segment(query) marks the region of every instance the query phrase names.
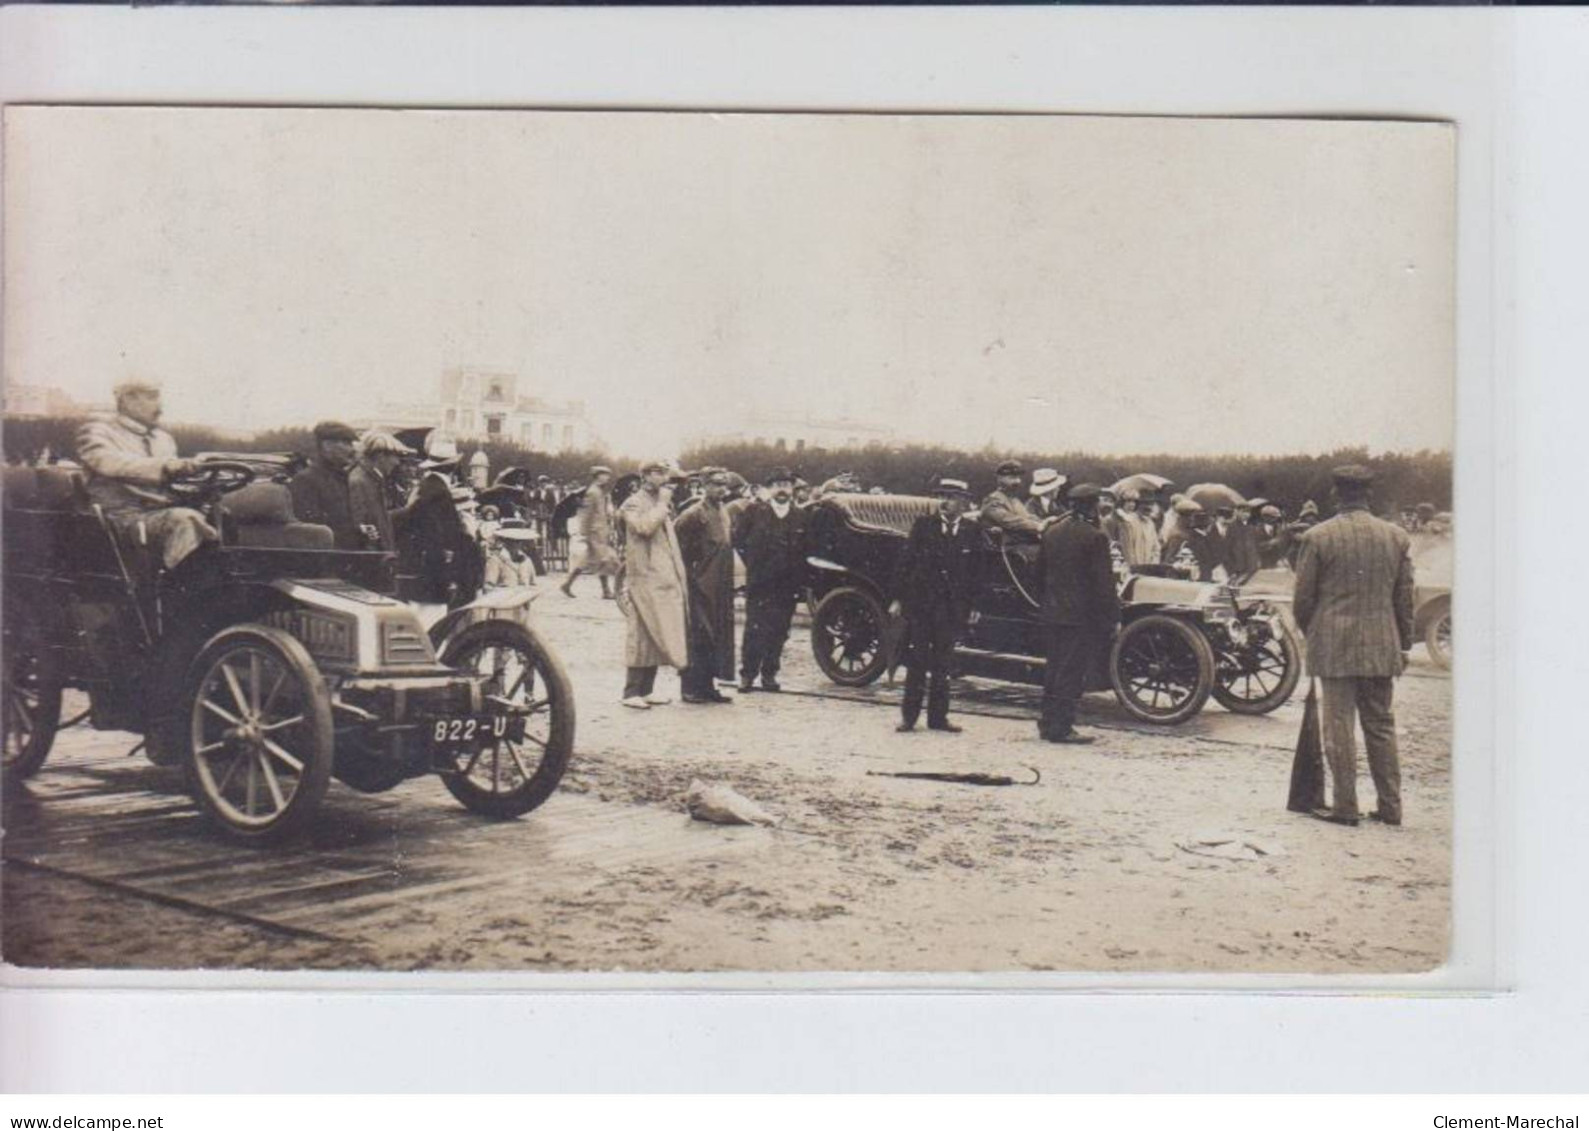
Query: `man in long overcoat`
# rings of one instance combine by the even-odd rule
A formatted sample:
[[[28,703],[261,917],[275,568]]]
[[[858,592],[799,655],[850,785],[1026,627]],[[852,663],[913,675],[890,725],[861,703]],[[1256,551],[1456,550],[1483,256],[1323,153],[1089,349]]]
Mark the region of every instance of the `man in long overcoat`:
[[[1414,575],[1407,532],[1374,516],[1368,511],[1373,473],[1363,466],[1351,465],[1332,472],[1339,512],[1301,535],[1294,598],[1295,618],[1305,634],[1308,670],[1322,683],[1322,737],[1334,787],[1332,809],[1315,811],[1315,817],[1355,827],[1359,819],[1356,788],[1355,716],[1361,716],[1368,762],[1378,797],[1378,809],[1368,815],[1393,826],[1402,823],[1399,764],[1393,707],[1393,681],[1405,670],[1407,653],[1412,644]]]
[[[787,468],[774,468],[765,479],[770,498],[748,503],[734,521],[733,544],[744,560],[746,571],[746,620],[743,637],[739,689],[742,693],[754,691],[759,676],[762,690],[780,691],[777,676],[804,575],[804,539],[807,512],[794,503],[794,476]]]
[[[686,621],[687,579],[671,512],[672,489],[668,482],[669,466],[658,461],[643,468],[644,482],[624,502],[619,513],[625,532],[625,610],[628,629],[625,648],[627,672],[623,705],[639,709],[668,704],[671,698],[654,690],[657,668],[664,664],[683,670],[688,664]]]
[[[713,704],[732,703],[732,699],[718,691],[713,681],[734,679],[734,557],[730,521],[725,505],[730,480],[726,472],[716,470],[705,478],[701,499],[676,519],[676,533],[688,584],[688,667],[681,672],[681,695],[686,703]]]
[[[613,596],[609,579],[618,569],[618,556],[613,544],[613,528],[610,489],[613,474],[609,468],[599,465],[591,469],[592,481],[584,493],[579,505],[576,528],[584,543],[584,551],[579,561],[572,563],[561,589],[566,596],[573,597],[572,585],[581,573],[593,573],[598,576],[603,597],[610,600]]]
[[[1043,586],[1039,615],[1045,645],[1045,675],[1039,735],[1049,742],[1086,745],[1095,739],[1074,730],[1075,713],[1091,663],[1108,645],[1120,621],[1120,604],[1113,577],[1109,538],[1099,527],[1097,504],[1101,492],[1092,484],[1080,484],[1071,493],[1072,513],[1043,532],[1035,571]]]
[[[907,668],[902,720],[897,729],[905,733],[913,729],[926,699],[928,729],[957,733],[962,729],[948,719],[950,700],[949,676],[954,649],[968,622],[974,596],[981,535],[977,527],[964,516],[970,504],[969,486],[960,479],[939,478],[935,490],[939,503],[937,511],[916,518],[896,569],[890,615],[907,617],[905,664]]]

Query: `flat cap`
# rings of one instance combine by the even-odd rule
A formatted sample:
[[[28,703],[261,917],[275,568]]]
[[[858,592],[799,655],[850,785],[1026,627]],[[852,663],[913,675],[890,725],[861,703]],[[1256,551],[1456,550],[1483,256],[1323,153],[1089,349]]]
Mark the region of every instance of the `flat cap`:
[[[1374,472],[1368,467],[1357,464],[1351,464],[1332,469],[1331,475],[1335,484],[1341,486],[1364,487],[1370,486],[1374,481]]]
[[[1182,498],[1174,504],[1173,508],[1176,513],[1187,515],[1202,513],[1204,509],[1201,505],[1190,499]]]
[[[648,474],[655,471],[667,472],[671,470],[670,464],[664,460],[652,460],[642,465],[640,471],[644,474]]]
[[[1104,491],[1096,485],[1089,483],[1082,483],[1069,490],[1068,497],[1070,501],[1077,504],[1084,504],[1090,501],[1098,501],[1102,496]]]
[[[384,453],[399,455],[415,455],[413,451],[389,433],[377,430],[366,433],[361,440],[361,449],[366,457]]]
[[[358,438],[357,432],[347,424],[335,421],[321,421],[313,427],[313,436],[318,441],[339,441],[356,442]]]
[[[788,467],[774,467],[765,474],[764,485],[770,486],[779,482],[787,482],[793,484],[797,479]]]
[[[1243,503],[1238,505],[1238,509],[1245,507],[1257,511],[1261,511],[1265,507],[1269,505],[1269,500],[1261,496],[1257,496],[1249,499]]]
[[[590,468],[589,475],[594,476],[603,474],[612,475],[612,469],[604,465],[595,465]]]
[[[1056,492],[1067,482],[1067,478],[1054,469],[1050,468],[1040,468],[1034,471],[1029,493],[1033,496],[1045,496]]]
[[[116,398],[135,393],[161,394],[162,388],[159,382],[148,378],[130,378],[114,385],[112,392]]]
[[[1281,510],[1276,506],[1270,504],[1262,507],[1261,512],[1262,517],[1270,519],[1277,519],[1281,517]]]
[[[1024,475],[1024,469],[1021,463],[1014,460],[1006,460],[998,465],[996,472],[997,476],[1019,476]]]

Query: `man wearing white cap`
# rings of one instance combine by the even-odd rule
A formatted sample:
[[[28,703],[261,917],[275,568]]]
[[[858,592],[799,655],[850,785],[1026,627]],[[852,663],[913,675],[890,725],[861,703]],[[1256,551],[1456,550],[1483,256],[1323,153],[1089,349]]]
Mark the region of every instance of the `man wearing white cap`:
[[[971,500],[966,481],[940,477],[933,490],[939,501],[937,512],[917,517],[896,568],[890,615],[907,617],[906,658],[907,674],[900,732],[913,730],[926,698],[928,728],[956,734],[962,729],[949,721],[949,672],[955,646],[968,622],[975,586],[980,538],[974,525],[964,517]]]
[[[687,576],[671,513],[673,487],[669,481],[670,465],[659,461],[643,467],[644,482],[624,502],[619,512],[625,531],[625,610],[628,627],[625,649],[627,671],[623,705],[641,710],[670,703],[672,698],[655,690],[656,669],[664,663],[681,670],[688,665],[686,618]]]
[[[157,426],[162,413],[160,386],[152,381],[130,380],[115,386],[116,414],[95,417],[80,428],[76,440],[78,458],[89,471],[88,488],[91,501],[99,505],[118,530],[126,531],[140,524],[167,570],[174,568],[205,543],[217,541],[217,534],[198,511],[177,505],[165,489],[173,478],[191,473],[200,466],[196,461],[179,457],[173,436]]]
[[[1053,468],[1040,468],[1034,471],[1031,485],[1029,489],[1030,498],[1027,504],[1028,511],[1040,522],[1048,519],[1062,517],[1064,510],[1059,503],[1059,494],[1068,479]]]

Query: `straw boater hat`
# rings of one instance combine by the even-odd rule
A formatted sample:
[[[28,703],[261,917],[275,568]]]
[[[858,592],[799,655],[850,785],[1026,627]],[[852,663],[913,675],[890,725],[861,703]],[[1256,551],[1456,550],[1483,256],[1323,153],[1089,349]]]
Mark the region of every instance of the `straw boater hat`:
[[[951,477],[940,477],[934,482],[933,493],[940,496],[957,496],[969,498],[971,494],[969,485],[965,480]]]
[[[1040,468],[1034,471],[1029,493],[1032,497],[1044,497],[1054,494],[1062,488],[1068,480],[1055,469],[1047,468]]]

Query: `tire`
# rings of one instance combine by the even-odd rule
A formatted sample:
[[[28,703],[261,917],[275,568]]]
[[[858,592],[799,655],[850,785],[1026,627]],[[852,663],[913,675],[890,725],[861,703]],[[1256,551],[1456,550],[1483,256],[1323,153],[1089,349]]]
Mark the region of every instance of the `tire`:
[[[211,638],[189,667],[182,697],[189,723],[182,755],[190,790],[205,814],[232,839],[249,844],[274,844],[300,831],[316,810],[328,786],[333,765],[334,737],[330,697],[318,669],[302,644],[281,629],[248,623],[229,628]]]
[[[879,601],[870,593],[862,589],[847,586],[832,590],[819,601],[812,615],[811,636],[814,657],[823,674],[834,683],[849,687],[861,687],[873,683],[883,674],[888,660],[884,646],[885,611]]]
[[[1438,612],[1428,618],[1424,633],[1424,642],[1430,658],[1441,670],[1450,670],[1452,663],[1451,630],[1452,616],[1450,605],[1448,601]]]
[[[1202,709],[1213,689],[1216,667],[1212,649],[1200,630],[1186,621],[1166,614],[1149,614],[1127,624],[1116,639],[1110,653],[1110,680],[1120,703],[1131,716],[1146,722],[1163,725],[1181,724],[1193,717]]]
[[[17,638],[5,643],[3,703],[3,757],[0,768],[6,781],[20,781],[33,775],[42,767],[53,745],[60,723],[62,687],[49,669],[42,649]]]
[[[1223,650],[1216,656],[1216,679],[1212,691],[1213,698],[1228,711],[1245,715],[1263,715],[1271,712],[1289,700],[1298,685],[1302,667],[1301,652],[1293,636],[1282,627],[1275,636],[1266,625],[1249,628],[1249,632],[1260,634],[1246,648]]]
[[[560,661],[535,631],[516,621],[494,620],[474,624],[455,635],[446,645],[440,660],[448,666],[490,676],[485,693],[509,700],[514,709],[526,715],[526,741],[522,747],[508,740],[484,745],[453,772],[443,772],[443,781],[450,793],[472,812],[499,819],[516,818],[538,807],[552,795],[563,777],[572,754],[575,729],[575,708],[571,681]],[[524,762],[524,752],[539,749],[539,762],[532,768]]]

